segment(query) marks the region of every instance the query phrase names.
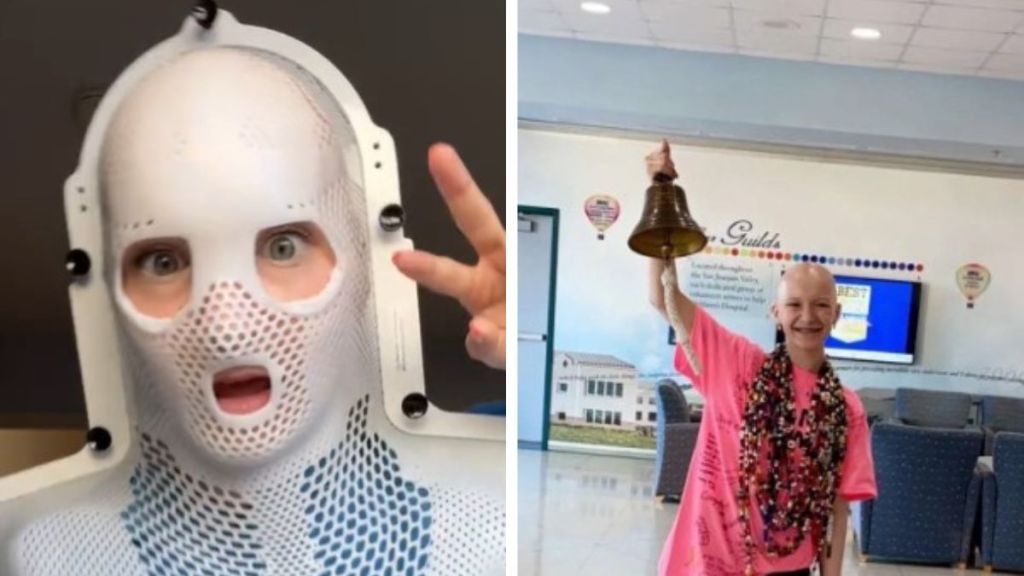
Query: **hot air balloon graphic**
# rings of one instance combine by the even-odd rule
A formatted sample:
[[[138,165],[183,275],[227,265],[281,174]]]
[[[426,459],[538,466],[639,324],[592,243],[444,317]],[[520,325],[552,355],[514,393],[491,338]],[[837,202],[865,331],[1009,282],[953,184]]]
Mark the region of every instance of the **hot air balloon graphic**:
[[[616,221],[620,213],[620,206],[618,200],[608,195],[600,194],[591,196],[585,201],[585,214],[592,224],[598,231],[598,239],[603,241],[605,231]]]
[[[967,299],[967,308],[973,308],[975,300],[986,290],[990,283],[991,279],[991,273],[986,267],[976,263],[969,263],[959,268],[956,273],[956,278],[960,290]]]

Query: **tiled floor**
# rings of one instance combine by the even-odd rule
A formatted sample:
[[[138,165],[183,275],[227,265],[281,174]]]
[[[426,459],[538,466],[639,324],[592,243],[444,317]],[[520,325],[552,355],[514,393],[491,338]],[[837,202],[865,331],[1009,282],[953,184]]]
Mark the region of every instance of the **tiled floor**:
[[[613,576],[654,574],[661,548],[677,509],[676,505],[655,503],[652,489],[653,461],[605,456],[519,450],[519,532],[518,573],[522,576]],[[850,540],[844,559],[844,574],[863,576],[983,576],[980,570],[957,571],[953,569],[877,563],[859,565]]]

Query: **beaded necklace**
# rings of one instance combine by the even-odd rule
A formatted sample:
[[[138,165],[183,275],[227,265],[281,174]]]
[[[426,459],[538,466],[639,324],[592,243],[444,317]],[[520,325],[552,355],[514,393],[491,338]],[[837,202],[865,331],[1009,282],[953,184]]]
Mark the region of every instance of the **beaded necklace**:
[[[746,574],[753,574],[754,542],[749,506],[753,493],[764,525],[764,554],[770,557],[786,556],[793,553],[809,534],[819,553],[823,551],[846,449],[846,416],[845,401],[839,380],[826,360],[821,367],[810,405],[801,418],[806,421],[806,433],[802,431],[796,417],[792,362],[784,346],[780,344],[766,359],[750,388],[744,412],[741,441],[739,490],[737,494],[747,556]]]

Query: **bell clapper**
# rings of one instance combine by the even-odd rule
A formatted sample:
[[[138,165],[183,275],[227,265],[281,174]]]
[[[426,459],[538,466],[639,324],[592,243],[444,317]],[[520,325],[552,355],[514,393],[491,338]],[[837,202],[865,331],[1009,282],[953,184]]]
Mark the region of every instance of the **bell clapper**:
[[[695,375],[700,375],[702,371],[702,366],[694,351],[687,331],[680,316],[673,293],[679,289],[674,260],[671,256],[672,246],[667,244],[662,247],[663,257],[665,261],[665,266],[661,277],[667,313],[671,324],[676,333],[678,342],[682,349]]]

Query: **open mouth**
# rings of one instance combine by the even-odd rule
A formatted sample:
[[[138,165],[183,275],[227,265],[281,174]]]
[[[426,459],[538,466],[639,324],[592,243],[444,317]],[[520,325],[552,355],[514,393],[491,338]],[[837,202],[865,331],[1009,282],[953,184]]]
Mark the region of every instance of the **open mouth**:
[[[245,366],[226,369],[214,375],[213,384],[214,395],[219,408],[226,413],[236,415],[244,415],[251,414],[261,409],[269,403],[271,395],[271,380],[265,368],[256,366]]]

